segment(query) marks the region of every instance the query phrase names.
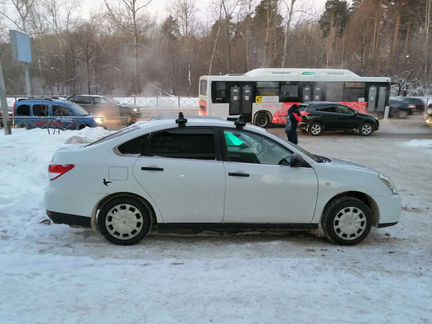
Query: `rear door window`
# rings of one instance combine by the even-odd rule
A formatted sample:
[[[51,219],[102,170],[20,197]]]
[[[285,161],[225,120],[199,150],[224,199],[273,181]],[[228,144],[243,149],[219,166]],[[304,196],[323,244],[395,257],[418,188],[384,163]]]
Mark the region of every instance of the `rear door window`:
[[[211,160],[216,160],[215,135],[214,129],[210,128],[198,128],[200,129],[187,128],[183,129],[173,129],[159,132],[152,134],[146,150],[146,155],[153,156],[172,158]]]
[[[33,114],[34,116],[43,117],[48,116],[48,105],[40,104],[34,104],[33,107]]]

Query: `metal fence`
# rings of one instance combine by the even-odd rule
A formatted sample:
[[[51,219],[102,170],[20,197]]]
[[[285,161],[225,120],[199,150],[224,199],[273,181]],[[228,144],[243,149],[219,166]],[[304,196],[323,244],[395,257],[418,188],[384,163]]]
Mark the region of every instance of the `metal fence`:
[[[146,97],[140,96],[106,96],[117,101],[122,104],[127,105],[134,106],[140,108],[177,108],[198,109],[199,105],[199,98],[195,97],[167,96]],[[26,96],[20,95],[15,95],[13,96],[8,96],[7,99],[8,106],[11,108],[17,99],[26,98]],[[39,95],[34,98],[52,98],[52,95]],[[56,96],[57,98],[62,99],[66,99],[66,96]]]

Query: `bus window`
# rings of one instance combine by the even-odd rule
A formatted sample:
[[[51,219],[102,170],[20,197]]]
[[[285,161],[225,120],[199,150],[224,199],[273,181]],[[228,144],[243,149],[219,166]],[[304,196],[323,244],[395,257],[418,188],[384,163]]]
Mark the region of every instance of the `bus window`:
[[[344,96],[344,101],[351,102],[357,102],[362,101],[359,99],[363,99],[363,101],[365,101],[366,93],[366,84],[362,82],[347,82],[345,83]]]
[[[257,82],[256,95],[259,96],[279,96],[279,82],[268,81],[264,81],[264,82],[259,81]]]
[[[207,92],[207,81],[206,79],[202,79],[200,82],[200,95],[206,96]]]
[[[339,82],[328,82],[326,86],[325,97],[326,97],[325,101],[342,101],[343,99],[343,93],[344,87],[343,89],[344,84]]]
[[[228,98],[226,94],[226,82],[222,81],[215,81],[217,82],[212,82],[212,102],[215,103],[226,103],[228,102]]]
[[[280,95],[280,102],[298,101],[298,83],[288,82],[281,82]]]

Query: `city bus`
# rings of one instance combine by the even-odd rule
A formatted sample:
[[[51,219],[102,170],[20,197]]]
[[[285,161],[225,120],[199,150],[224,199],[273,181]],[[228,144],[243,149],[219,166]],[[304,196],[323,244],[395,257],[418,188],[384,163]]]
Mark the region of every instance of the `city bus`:
[[[386,105],[388,105],[391,81],[388,77],[362,77],[346,69],[274,68],[258,68],[244,74],[232,75],[234,74],[201,76],[199,82],[199,114],[203,116],[217,116],[225,119],[229,116],[242,114],[246,121],[265,128],[271,124],[282,125],[286,123],[287,110],[295,103],[299,103],[311,101],[326,101],[337,102],[362,112],[383,113]]]

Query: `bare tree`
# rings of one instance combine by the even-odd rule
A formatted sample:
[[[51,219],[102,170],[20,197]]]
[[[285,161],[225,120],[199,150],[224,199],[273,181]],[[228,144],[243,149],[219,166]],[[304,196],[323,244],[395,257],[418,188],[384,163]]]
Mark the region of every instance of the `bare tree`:
[[[291,24],[294,11],[294,6],[296,2],[296,0],[289,0],[291,4],[288,4],[288,0],[283,0],[283,1],[286,6],[287,18],[285,23],[284,40],[283,51],[283,55],[281,65],[282,69],[283,68],[287,66],[287,61],[288,41],[290,29]]]
[[[135,64],[135,69],[134,73],[135,77],[135,87],[134,92],[138,94],[141,90],[139,67],[138,58],[139,39],[141,32],[139,29],[139,22],[142,18],[141,11],[145,8],[150,4],[152,0],[121,0],[121,5],[123,10],[125,14],[123,17],[119,16],[119,12],[116,12],[110,4],[108,0],[104,0],[105,5],[111,18],[120,26],[131,34],[133,40],[133,44]]]
[[[16,21],[11,17],[4,11],[0,11],[0,14],[7,18],[10,21],[19,29],[25,32],[27,32],[27,20],[30,14],[34,4],[35,0],[11,0],[11,1],[19,16],[20,21],[19,23]]]
[[[174,15],[178,22],[180,32],[182,36],[185,40],[184,44],[185,50],[186,63],[188,76],[188,80],[189,96],[191,96],[192,90],[192,82],[191,77],[192,73],[191,68],[191,37],[192,37],[195,20],[195,9],[194,0],[178,0],[174,7]]]

